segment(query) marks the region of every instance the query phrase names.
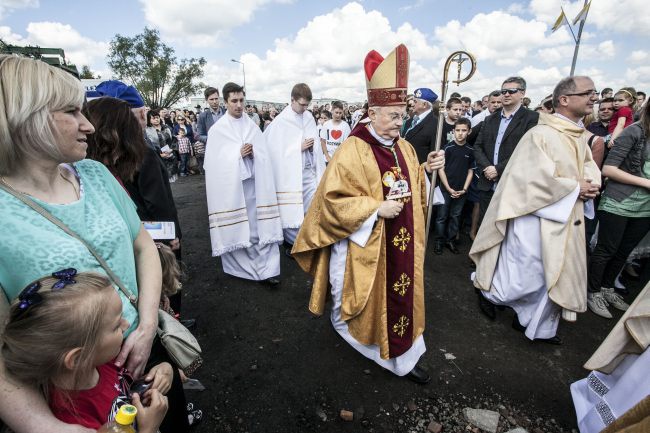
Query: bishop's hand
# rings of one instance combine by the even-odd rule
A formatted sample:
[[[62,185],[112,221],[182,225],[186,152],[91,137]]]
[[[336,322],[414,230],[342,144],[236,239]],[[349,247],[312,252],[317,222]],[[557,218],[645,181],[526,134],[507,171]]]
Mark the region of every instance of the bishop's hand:
[[[431,173],[436,170],[444,168],[445,162],[444,150],[440,150],[437,152],[430,152],[427,157],[427,161],[424,167],[427,173]]]
[[[378,209],[378,216],[387,219],[392,219],[397,217],[403,208],[404,204],[401,202],[394,200],[384,200],[380,205]]]

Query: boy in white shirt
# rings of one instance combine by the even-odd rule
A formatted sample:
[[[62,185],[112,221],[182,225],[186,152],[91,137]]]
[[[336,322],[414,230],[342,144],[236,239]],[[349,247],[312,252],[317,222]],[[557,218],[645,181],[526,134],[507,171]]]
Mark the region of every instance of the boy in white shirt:
[[[338,147],[349,135],[351,130],[348,124],[342,120],[343,112],[343,104],[339,101],[334,101],[332,104],[332,108],[331,112],[332,118],[323,124],[320,130],[320,140],[322,153],[327,165]]]

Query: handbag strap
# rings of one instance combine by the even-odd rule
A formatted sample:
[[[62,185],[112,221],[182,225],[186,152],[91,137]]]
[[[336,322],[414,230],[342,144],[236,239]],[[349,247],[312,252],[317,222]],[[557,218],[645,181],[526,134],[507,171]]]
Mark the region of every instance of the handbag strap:
[[[111,269],[104,259],[95,251],[93,247],[59,219],[26,195],[15,190],[2,179],[0,179],[0,188],[7,192],[31,208],[57,226],[67,234],[81,242],[95,258],[111,279],[131,302],[133,306],[137,308],[137,302],[138,298],[123,284],[121,280]]]

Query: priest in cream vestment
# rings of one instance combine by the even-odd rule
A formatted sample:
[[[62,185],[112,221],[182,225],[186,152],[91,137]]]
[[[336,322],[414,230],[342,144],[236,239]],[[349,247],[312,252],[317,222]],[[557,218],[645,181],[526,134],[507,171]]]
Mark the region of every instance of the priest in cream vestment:
[[[470,257],[476,264],[476,272],[473,278],[475,287],[481,290],[479,301],[512,307],[516,314],[513,326],[525,332],[527,338],[557,344],[562,342],[556,334],[560,318],[575,322],[578,312],[586,311],[587,289],[587,276],[584,221],[585,211],[593,212],[592,198],[596,197],[600,181],[600,172],[593,160],[587,141],[590,134],[582,127],[581,118],[590,112],[597,97],[592,80],[587,77],[574,77],[561,80],[554,90],[553,97],[556,115],[541,114],[538,125],[530,129],[519,142],[499,182],[494,196],[470,252]]]
[[[279,284],[280,264],[279,244],[283,238],[279,211],[274,187],[273,174],[266,145],[259,128],[243,111],[245,96],[243,88],[235,83],[226,83],[222,92],[228,111],[208,131],[208,144],[204,162],[212,255],[221,257],[224,272],[237,277],[257,281],[263,281],[272,286]]]
[[[398,136],[405,112],[409,61],[408,50],[401,44],[384,59],[376,50],[369,53],[364,63],[369,105],[368,117],[361,121],[342,144],[327,167],[296,240],[292,252],[298,264],[314,278],[309,308],[314,314],[323,315],[328,294],[332,300],[331,322],[342,338],[363,355],[399,376],[405,376],[418,383],[428,383],[429,375],[417,364],[426,347],[422,336],[425,325],[423,280],[424,240],[427,184],[425,173],[443,166],[445,157],[430,152],[427,163],[420,165],[413,147]]]

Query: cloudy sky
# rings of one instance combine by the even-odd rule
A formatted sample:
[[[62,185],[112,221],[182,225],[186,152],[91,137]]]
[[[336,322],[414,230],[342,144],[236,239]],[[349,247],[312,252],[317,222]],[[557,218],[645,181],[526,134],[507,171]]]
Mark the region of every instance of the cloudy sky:
[[[132,36],[142,31],[145,26],[158,29],[166,42],[175,48],[178,57],[205,57],[207,61],[203,82],[220,88],[227,81],[242,81],[242,66],[230,61],[235,58],[245,64],[247,94],[250,98],[287,102],[292,84],[299,82],[308,82],[315,96],[357,101],[366,99],[362,65],[365,54],[373,48],[385,55],[400,42],[406,44],[411,55],[410,88],[429,87],[439,94],[443,60],[453,51],[463,49],[474,54],[478,62],[477,73],[469,82],[449,88],[475,99],[499,87],[505,77],[519,74],[528,81],[528,94],[535,104],[551,91],[556,82],[569,73],[574,44],[567,25],[551,35],[550,29],[563,6],[570,20],[581,10],[583,1],[545,0],[461,0],[449,1],[427,0],[325,0],[204,0],[158,1],[112,0],[108,1],[46,0],[0,0],[0,38],[10,43],[63,48],[70,59],[78,65],[86,65],[106,78],[112,75],[105,62],[110,40],[117,34]],[[650,10],[646,0],[593,0],[583,35],[576,73],[593,76],[597,88],[631,86],[646,92],[650,90]]]

